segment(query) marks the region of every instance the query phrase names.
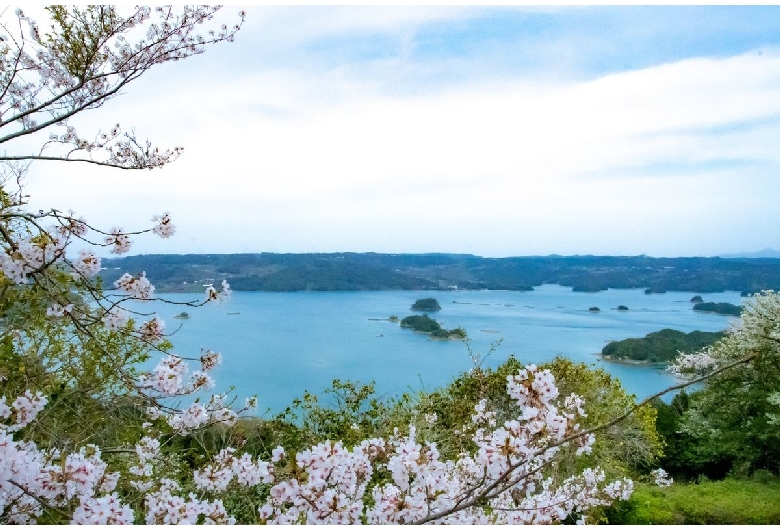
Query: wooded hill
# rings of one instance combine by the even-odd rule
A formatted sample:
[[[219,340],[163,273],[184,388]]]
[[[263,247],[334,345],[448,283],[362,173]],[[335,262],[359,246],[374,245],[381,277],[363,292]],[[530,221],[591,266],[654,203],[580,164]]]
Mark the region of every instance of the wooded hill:
[[[579,291],[591,292],[613,288],[644,288],[650,293],[669,291],[715,292],[733,290],[745,293],[769,289],[780,290],[780,258],[673,258],[590,256],[567,256],[489,258],[459,254],[386,254],[364,253],[298,254],[222,254],[142,255],[103,260],[102,276],[108,286],[125,271],[136,273],[145,271],[160,292],[201,291],[203,284],[218,284],[226,278],[234,290],[267,291],[411,290],[482,289],[527,290],[545,283],[561,284]]]

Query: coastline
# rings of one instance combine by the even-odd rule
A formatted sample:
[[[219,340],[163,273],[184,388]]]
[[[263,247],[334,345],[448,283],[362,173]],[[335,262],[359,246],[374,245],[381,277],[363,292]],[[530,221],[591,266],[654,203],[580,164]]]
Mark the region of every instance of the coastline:
[[[665,362],[653,362],[640,360],[626,359],[615,359],[608,355],[604,355],[600,353],[594,353],[594,355],[607,362],[629,366],[647,367],[656,368],[666,368],[669,364]]]

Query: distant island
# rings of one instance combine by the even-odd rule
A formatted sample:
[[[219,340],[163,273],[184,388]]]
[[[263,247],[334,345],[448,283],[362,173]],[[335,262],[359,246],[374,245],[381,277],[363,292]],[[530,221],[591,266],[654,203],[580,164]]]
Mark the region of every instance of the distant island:
[[[606,360],[628,361],[642,364],[651,363],[667,363],[676,358],[679,352],[691,352],[699,350],[712,344],[724,336],[724,332],[709,332],[695,331],[687,333],[667,328],[657,332],[650,333],[643,338],[633,338],[612,342],[602,349],[601,356]]]
[[[465,331],[460,327],[450,330],[443,329],[439,323],[426,315],[413,315],[401,319],[400,326],[404,328],[410,328],[414,330],[430,334],[433,338],[450,339],[448,338],[465,339],[467,335]]]
[[[726,303],[701,302],[694,305],[693,310],[705,312],[711,312],[724,315],[735,316],[740,316],[742,307],[734,304]]]
[[[526,291],[544,284],[559,284],[581,292],[594,292],[614,288],[642,289],[649,294],[671,291],[691,291],[701,293],[736,291],[746,294],[767,289],[780,290],[780,258],[653,258],[645,256],[560,256],[489,258],[460,254],[386,254],[364,253],[292,254],[260,253],[248,254],[139,255],[120,258],[104,258],[100,275],[105,285],[110,285],[126,271],[145,271],[159,292],[203,292],[205,286],[227,280],[235,291],[349,291],[372,290],[476,290],[480,289]]]
[[[183,312],[174,316],[173,318],[178,319],[189,319],[190,317],[188,313],[187,312]]]
[[[435,298],[425,298],[416,300],[414,304],[411,306],[411,310],[418,311],[437,311],[442,309],[438,302]]]

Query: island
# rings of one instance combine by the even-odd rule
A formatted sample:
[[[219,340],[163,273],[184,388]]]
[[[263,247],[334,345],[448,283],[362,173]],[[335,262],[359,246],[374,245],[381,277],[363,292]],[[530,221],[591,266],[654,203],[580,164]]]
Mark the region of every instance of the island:
[[[728,303],[722,303],[704,302],[702,303],[696,303],[692,309],[696,311],[707,312],[711,312],[724,315],[735,316],[740,316],[742,307],[740,306]]]
[[[624,305],[619,305],[617,308],[617,310],[622,311],[628,311],[628,307]]]
[[[600,312],[600,308],[596,306],[593,306],[588,309],[589,312]]]
[[[415,303],[411,306],[411,310],[428,312],[429,311],[437,311],[442,309],[438,302],[435,298],[425,298],[416,300]]]
[[[704,301],[700,295],[695,295],[697,296],[692,297],[690,301],[692,303],[700,303]]]
[[[466,339],[466,331],[459,327],[451,330],[444,330],[437,321],[425,315],[413,315],[401,319],[400,326],[404,328],[410,328],[414,330],[430,334],[433,338],[450,339]]]
[[[674,359],[681,352],[691,352],[699,350],[712,344],[724,336],[724,332],[712,332],[694,331],[687,333],[667,328],[660,331],[650,333],[643,338],[632,338],[612,342],[602,349],[601,355],[604,360],[621,361],[636,364],[667,363]]]
[[[190,317],[188,313],[187,312],[183,312],[174,316],[173,318],[178,319],[189,319]]]

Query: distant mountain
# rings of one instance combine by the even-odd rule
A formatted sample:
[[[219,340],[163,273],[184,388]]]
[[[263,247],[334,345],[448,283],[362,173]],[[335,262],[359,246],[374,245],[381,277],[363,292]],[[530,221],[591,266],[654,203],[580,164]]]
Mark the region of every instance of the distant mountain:
[[[746,293],[780,289],[780,260],[768,258],[653,258],[645,256],[569,256],[486,258],[470,255],[444,254],[387,254],[365,253],[293,254],[246,254],[143,255],[103,260],[102,280],[109,286],[125,271],[135,274],[145,271],[159,292],[199,292],[209,284],[218,285],[224,278],[237,291],[311,291],[480,289],[527,290],[546,283],[560,284],[582,292],[594,292],[611,288],[642,288],[649,294],[670,291],[684,291],[701,293],[733,290]]]
[[[746,252],[731,254],[721,254],[720,257],[725,258],[780,258],[780,251],[769,248],[765,248],[761,250],[756,252]]]

